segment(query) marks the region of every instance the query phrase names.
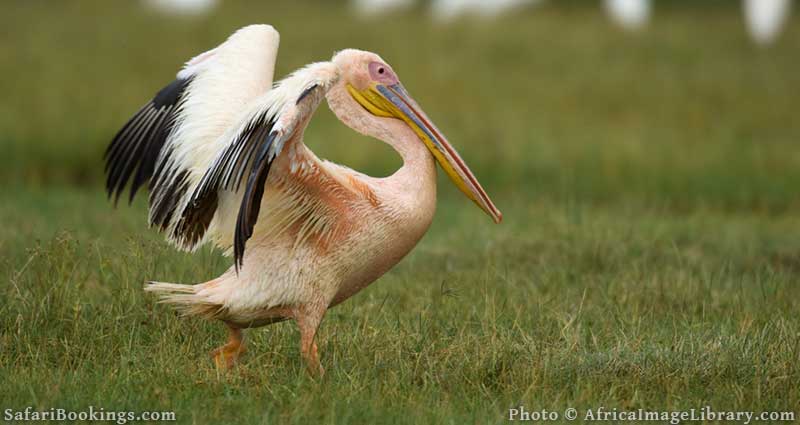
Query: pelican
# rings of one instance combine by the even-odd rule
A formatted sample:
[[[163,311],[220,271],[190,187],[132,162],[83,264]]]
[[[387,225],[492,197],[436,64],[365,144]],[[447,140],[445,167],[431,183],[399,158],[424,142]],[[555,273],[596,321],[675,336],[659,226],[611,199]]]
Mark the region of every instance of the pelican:
[[[744,0],[743,5],[746,27],[752,39],[758,44],[762,46],[766,46],[771,44],[777,39],[787,20],[790,14],[791,6],[790,0]]]
[[[431,5],[431,13],[434,19],[444,22],[451,22],[465,14],[472,15],[476,15],[481,18],[488,19],[493,19],[505,14],[529,5],[540,5],[545,0],[495,0],[491,1],[479,0],[434,0]]]
[[[191,16],[200,16],[208,14],[217,6],[218,0],[145,0],[147,6],[157,11],[166,15]]]
[[[607,12],[614,22],[626,30],[635,31],[643,29],[648,22],[651,11],[651,0],[605,0],[604,4]]]
[[[326,311],[357,293],[393,267],[416,245],[433,221],[436,198],[436,162],[458,188],[498,224],[503,217],[458,153],[403,87],[392,67],[377,54],[351,49],[339,51],[327,62],[312,63],[272,85],[279,33],[269,25],[254,25],[238,30],[219,46],[188,61],[173,80],[140,109],[116,135],[106,151],[107,193],[116,202],[129,185],[129,201],[146,182],[149,189],[149,222],[179,249],[191,251],[208,242],[234,257],[230,268],[219,277],[194,285],[151,282],[144,288],[185,314],[220,320],[229,328],[228,342],[211,353],[217,368],[231,368],[244,350],[243,330],[289,319],[299,326],[301,354],[311,374],[323,374],[314,337]],[[356,131],[387,143],[402,157],[403,166],[387,178],[375,178],[319,158],[303,144],[304,130],[323,97],[338,119]]]
[[[386,15],[396,11],[411,8],[414,4],[414,0],[351,0],[351,6],[360,17],[368,18]]]

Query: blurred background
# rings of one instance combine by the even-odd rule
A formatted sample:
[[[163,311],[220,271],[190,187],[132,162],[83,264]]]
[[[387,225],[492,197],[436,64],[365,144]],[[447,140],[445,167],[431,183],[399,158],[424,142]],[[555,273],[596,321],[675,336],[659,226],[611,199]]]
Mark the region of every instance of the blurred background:
[[[332,1],[143,0],[139,1],[2,1],[1,5],[0,70],[0,144],[3,151],[0,184],[8,188],[74,187],[100,193],[103,180],[102,154],[110,138],[142,104],[171,79],[185,60],[220,43],[237,28],[252,23],[272,23],[282,34],[276,78],[310,62],[328,59],[338,49],[352,47],[376,51],[394,66],[404,83],[459,149],[494,196],[511,199],[576,198],[591,202],[638,201],[685,209],[700,205],[721,208],[753,208],[775,212],[797,207],[796,188],[800,182],[800,120],[796,119],[800,98],[800,29],[789,12],[765,42],[748,31],[745,3],[731,0],[581,1],[457,1],[364,0]],[[362,139],[340,123],[323,107],[311,124],[307,141],[318,154],[373,175],[388,175],[399,165],[399,158],[381,143]]]
[[[339,0],[0,0],[0,285],[0,398],[11,406],[120,408],[176,410],[182,421],[230,423],[239,416],[257,423],[495,423],[510,405],[552,409],[574,406],[687,409],[702,401],[722,410],[795,409],[799,404],[800,282],[800,17],[788,0]],[[175,252],[154,230],[146,230],[146,196],[114,210],[104,194],[103,152],[116,131],[175,74],[186,60],[221,43],[236,29],[251,23],[271,23],[282,33],[276,78],[348,47],[376,51],[394,67],[403,83],[465,159],[505,216],[497,227],[441,176],[436,221],[416,249],[377,283],[329,313],[321,331],[321,350],[330,379],[320,385],[305,378],[291,324],[251,333],[252,353],[239,372],[222,378],[205,354],[224,337],[220,325],[177,318],[140,289],[147,279],[187,283],[204,281],[230,267],[230,260],[207,248],[193,254]],[[356,135],[322,105],[304,137],[316,154],[377,177],[389,175],[400,166],[400,158],[385,144]]]

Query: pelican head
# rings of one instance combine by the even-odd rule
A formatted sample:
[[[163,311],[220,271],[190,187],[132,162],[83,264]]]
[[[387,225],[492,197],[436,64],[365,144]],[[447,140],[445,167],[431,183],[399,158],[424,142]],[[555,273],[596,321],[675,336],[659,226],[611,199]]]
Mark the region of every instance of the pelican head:
[[[339,52],[334,56],[333,61],[341,71],[341,81],[350,96],[369,114],[380,119],[399,119],[406,123],[418,136],[456,186],[470,199],[474,202],[498,224],[502,219],[502,214],[493,203],[469,168],[453,147],[404,88],[392,67],[376,54],[359,50],[350,49]]]

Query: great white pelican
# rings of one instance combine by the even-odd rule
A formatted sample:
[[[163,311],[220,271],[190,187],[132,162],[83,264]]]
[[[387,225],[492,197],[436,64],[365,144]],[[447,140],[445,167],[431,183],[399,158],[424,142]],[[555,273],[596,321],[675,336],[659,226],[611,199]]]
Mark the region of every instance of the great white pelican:
[[[208,241],[234,257],[232,266],[218,278],[194,285],[152,282],[144,288],[185,313],[223,321],[229,329],[229,342],[211,353],[218,367],[232,367],[244,349],[242,330],[293,318],[299,326],[302,355],[311,373],[322,373],[314,336],[326,311],[372,283],[402,259],[418,242],[433,221],[436,199],[436,162],[458,187],[498,224],[503,217],[457,152],[403,87],[393,69],[378,54],[350,49],[337,52],[330,61],[310,64],[273,85],[272,80],[280,35],[269,25],[254,25],[240,29],[219,46],[190,60],[170,83],[145,104],[116,135],[106,151],[107,192],[116,202],[130,183],[130,200],[146,182],[149,189],[149,222],[179,249],[194,250]],[[375,178],[319,158],[302,143],[304,130],[323,97],[340,121],[358,132],[386,142],[402,156],[403,166],[389,177]]]

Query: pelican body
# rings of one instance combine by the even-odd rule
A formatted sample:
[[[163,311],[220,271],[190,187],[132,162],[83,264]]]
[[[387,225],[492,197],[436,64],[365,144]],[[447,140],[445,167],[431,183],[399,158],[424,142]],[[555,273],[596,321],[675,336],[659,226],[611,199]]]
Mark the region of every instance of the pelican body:
[[[218,367],[232,367],[244,350],[242,330],[288,319],[296,320],[301,332],[301,352],[311,372],[322,373],[314,337],[325,312],[373,282],[401,260],[421,239],[433,219],[436,202],[436,162],[440,165],[462,192],[499,223],[502,216],[462,159],[403,87],[393,69],[375,53],[349,49],[336,53],[330,61],[310,64],[273,85],[272,80],[280,35],[269,25],[254,25],[240,29],[221,45],[188,61],[172,83],[165,87],[120,130],[106,151],[107,191],[117,201],[130,182],[130,200],[146,182],[150,191],[149,225],[158,228],[178,249],[193,250],[208,242],[234,257],[232,266],[218,278],[194,285],[151,282],[144,288],[185,313],[223,321],[231,331],[228,343],[211,353]],[[403,166],[388,178],[374,178],[319,158],[303,144],[303,132],[323,98],[341,121],[356,131],[388,143],[402,156]]]

